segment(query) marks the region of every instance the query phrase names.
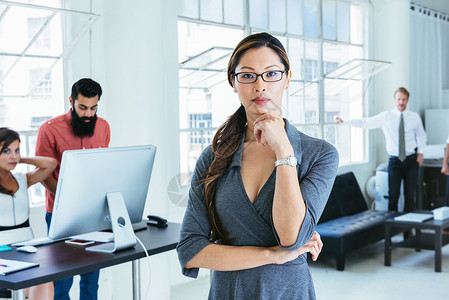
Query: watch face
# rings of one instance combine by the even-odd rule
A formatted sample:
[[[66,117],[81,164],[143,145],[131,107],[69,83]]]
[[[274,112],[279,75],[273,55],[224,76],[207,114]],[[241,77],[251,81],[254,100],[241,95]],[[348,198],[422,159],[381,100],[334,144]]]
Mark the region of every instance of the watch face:
[[[288,157],[288,164],[293,165],[291,166],[295,166],[297,165],[297,161],[296,157],[292,156]]]

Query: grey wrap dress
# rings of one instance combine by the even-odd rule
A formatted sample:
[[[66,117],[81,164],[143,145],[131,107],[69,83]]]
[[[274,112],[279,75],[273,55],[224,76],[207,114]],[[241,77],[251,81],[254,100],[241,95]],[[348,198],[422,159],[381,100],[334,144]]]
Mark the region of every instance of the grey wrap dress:
[[[216,194],[216,208],[220,221],[232,240],[232,246],[252,246],[269,247],[281,244],[272,223],[272,208],[276,176],[275,168],[252,204],[245,191],[240,173],[244,136],[239,148],[234,155],[228,170],[219,178]],[[271,264],[249,269],[234,271],[214,271],[208,299],[316,299],[312,279],[306,260],[307,256],[303,254],[294,260],[283,264]],[[312,138],[300,132],[286,120],[286,134],[294,148],[294,154],[298,161],[297,171],[301,192],[307,208],[304,221],[295,244],[285,249],[290,250],[298,249],[312,237],[331,190],[338,166],[338,153],[332,145],[323,140]],[[183,274],[196,279],[199,268],[185,268],[186,264],[205,247],[211,243],[209,239],[211,230],[203,190],[198,181],[203,178],[213,159],[212,147],[207,147],[198,159],[193,176],[188,205],[184,217],[177,251]]]

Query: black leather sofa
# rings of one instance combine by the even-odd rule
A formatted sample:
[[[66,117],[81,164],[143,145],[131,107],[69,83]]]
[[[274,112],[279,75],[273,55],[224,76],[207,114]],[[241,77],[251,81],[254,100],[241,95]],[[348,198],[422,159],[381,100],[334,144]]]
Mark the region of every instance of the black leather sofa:
[[[337,176],[326,206],[317,226],[316,231],[319,233],[324,244],[322,252],[336,255],[336,264],[337,270],[342,271],[344,270],[346,254],[350,252],[384,239],[384,221],[389,218],[394,217],[398,213],[387,211],[381,211],[369,210],[366,202],[355,177],[351,171]]]

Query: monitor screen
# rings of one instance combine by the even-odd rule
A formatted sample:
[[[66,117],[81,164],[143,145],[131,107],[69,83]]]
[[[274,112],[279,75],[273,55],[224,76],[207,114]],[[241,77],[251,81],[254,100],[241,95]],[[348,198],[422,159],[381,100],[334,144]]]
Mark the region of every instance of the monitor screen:
[[[50,239],[57,239],[66,238],[74,235],[107,229],[111,228],[110,206],[106,200],[108,194],[121,194],[131,223],[141,222],[143,214],[156,151],[156,147],[151,145],[143,146],[73,150],[68,150],[63,153],[57,187],[49,235]],[[124,210],[124,205],[119,210]]]

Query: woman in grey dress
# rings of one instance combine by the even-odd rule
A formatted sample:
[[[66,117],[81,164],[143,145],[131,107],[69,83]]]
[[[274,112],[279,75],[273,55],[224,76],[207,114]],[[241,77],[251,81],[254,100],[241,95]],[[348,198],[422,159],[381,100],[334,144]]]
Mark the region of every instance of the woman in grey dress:
[[[291,74],[287,54],[281,43],[274,37],[264,32],[245,37],[235,48],[228,65],[228,81],[238,96],[242,106],[218,129],[211,146],[205,149],[197,162],[192,180],[188,205],[184,218],[177,250],[183,274],[195,278],[200,267],[214,270],[208,299],[315,299],[315,294],[312,280],[306,259],[306,252],[310,252],[314,261],[321,251],[322,243],[315,229],[331,190],[338,166],[338,154],[335,148],[327,142],[304,135],[281,116],[282,97],[290,82]]]

